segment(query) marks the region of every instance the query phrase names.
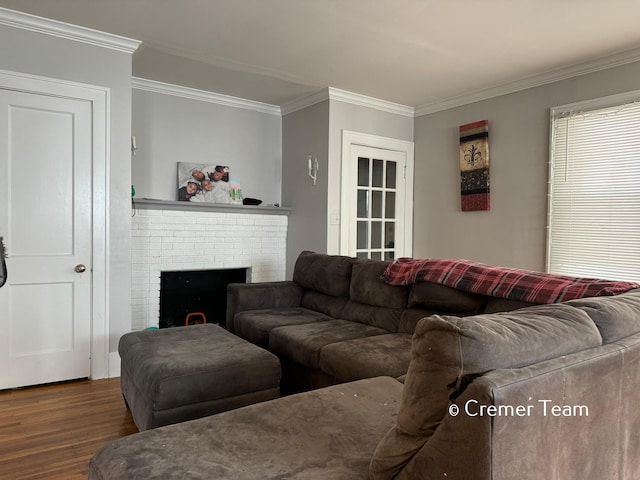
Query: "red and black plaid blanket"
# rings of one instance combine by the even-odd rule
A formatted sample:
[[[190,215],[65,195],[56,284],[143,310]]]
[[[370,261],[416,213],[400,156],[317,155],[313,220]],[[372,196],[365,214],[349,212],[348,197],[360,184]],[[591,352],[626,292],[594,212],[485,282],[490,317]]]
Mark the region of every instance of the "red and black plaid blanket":
[[[636,288],[640,288],[640,284],[599,279],[573,277],[506,267],[495,267],[472,261],[455,259],[423,259],[399,258],[390,264],[383,275],[383,280],[390,285],[407,285],[419,282],[431,282],[445,285],[469,292],[539,304],[555,303],[572,299],[587,297],[616,295]]]

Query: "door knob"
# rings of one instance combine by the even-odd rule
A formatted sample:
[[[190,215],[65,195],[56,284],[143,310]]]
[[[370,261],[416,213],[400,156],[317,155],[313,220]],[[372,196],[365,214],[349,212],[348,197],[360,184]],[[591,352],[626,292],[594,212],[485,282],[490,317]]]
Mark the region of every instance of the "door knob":
[[[86,271],[86,266],[83,264],[79,264],[75,266],[74,270],[78,273],[82,273]]]

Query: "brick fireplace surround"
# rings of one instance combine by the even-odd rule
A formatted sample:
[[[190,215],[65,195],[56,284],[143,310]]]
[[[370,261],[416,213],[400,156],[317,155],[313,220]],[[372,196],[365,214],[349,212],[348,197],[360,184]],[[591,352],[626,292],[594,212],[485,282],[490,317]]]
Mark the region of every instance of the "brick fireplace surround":
[[[201,206],[181,205],[177,202],[137,201],[132,220],[132,329],[137,330],[159,325],[160,271],[171,271],[206,269],[248,268],[247,281],[256,282],[284,280],[286,267],[286,240],[288,224],[288,209],[247,207],[239,206]]]

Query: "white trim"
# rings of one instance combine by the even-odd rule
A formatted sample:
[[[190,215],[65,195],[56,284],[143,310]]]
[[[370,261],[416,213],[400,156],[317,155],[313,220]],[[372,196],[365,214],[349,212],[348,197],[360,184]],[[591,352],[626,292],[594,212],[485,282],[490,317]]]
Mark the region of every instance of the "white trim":
[[[633,91],[601,97],[594,99],[551,107],[551,120],[556,114],[563,113],[586,111],[601,108],[605,108],[609,106],[620,105],[627,103],[634,103],[640,101],[640,90],[635,90]]]
[[[93,174],[92,185],[93,189],[92,210],[92,291],[91,306],[92,310],[91,329],[91,377],[95,379],[107,377],[109,370],[109,329],[108,242],[108,162],[110,135],[109,123],[110,113],[110,90],[107,88],[21,73],[0,70],[0,87],[11,90],[78,99],[92,102]]]
[[[414,108],[407,106],[363,95],[329,87],[328,90],[330,99],[343,102],[366,107],[394,114],[410,117],[414,117]]]
[[[323,89],[313,94],[302,97],[288,102],[281,106],[281,111],[283,116],[303,109],[322,102],[328,100],[329,100],[329,93],[327,88],[323,88]]]
[[[115,378],[121,376],[121,360],[118,352],[109,352],[109,369],[108,378]]]
[[[300,98],[287,103],[282,106],[282,115],[286,115],[329,99],[355,105],[362,106],[394,114],[410,117],[414,117],[414,108],[407,106],[339,89],[331,87],[328,87],[311,95]]]
[[[0,7],[0,25],[4,25],[75,41],[92,45],[111,49],[131,54],[136,51],[139,46],[142,42],[132,39],[91,29],[12,10]]]
[[[176,85],[161,82],[137,77],[132,77],[132,88],[157,93],[176,96],[193,100],[208,102],[236,108],[246,109],[279,116],[281,115],[281,110],[279,106],[240,98],[192,88]]]
[[[507,83],[434,102],[421,105],[416,108],[415,117],[421,116],[481,101],[564,80],[640,61],[640,49],[628,50],[596,60],[553,70],[512,82]]]
[[[352,167],[348,161],[351,156],[351,148],[356,145],[400,152],[406,154],[406,181],[404,201],[404,235],[403,256],[413,256],[413,215],[414,179],[414,146],[413,142],[351,131],[343,130],[342,135],[342,178],[340,208],[340,255],[349,255],[349,241],[350,235],[343,234],[343,228],[350,228],[344,224],[350,220],[350,207],[352,186],[349,182],[354,179],[353,170],[350,175],[347,168]]]

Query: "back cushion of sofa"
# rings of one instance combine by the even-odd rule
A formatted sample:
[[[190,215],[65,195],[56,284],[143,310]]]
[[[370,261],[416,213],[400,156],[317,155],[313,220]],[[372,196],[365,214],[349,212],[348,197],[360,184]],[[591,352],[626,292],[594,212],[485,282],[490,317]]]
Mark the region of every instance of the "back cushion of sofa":
[[[353,266],[349,294],[350,300],[367,305],[390,308],[406,308],[407,304],[408,288],[403,286],[393,286],[389,285],[383,281],[382,276],[390,262],[383,261],[365,260],[358,260]]]
[[[392,479],[428,440],[445,416],[453,388],[459,388],[463,379],[499,368],[516,368],[601,345],[602,339],[594,323],[584,311],[563,304],[530,307],[513,312],[460,317],[434,315],[420,320],[413,338],[411,363],[408,370],[396,426],[391,429],[380,442],[371,460],[370,479],[375,480]]]
[[[402,312],[402,315],[398,327],[398,333],[404,333],[413,334],[419,321],[424,318],[435,314],[442,313],[426,309],[420,308],[408,308]]]
[[[299,255],[294,268],[293,277],[293,281],[297,283],[306,289],[316,291],[329,296],[338,297],[347,297],[349,294],[349,290],[351,279],[352,269],[355,259],[350,257],[342,256],[334,256],[304,251]]]
[[[301,306],[310,310],[323,313],[334,318],[339,318],[342,316],[343,310],[349,298],[345,296],[336,297],[324,294],[314,290],[306,290],[301,301]]]
[[[505,312],[514,310],[526,307],[532,306],[535,304],[519,300],[509,299],[497,297],[488,297],[487,302],[484,308],[483,313],[492,313]]]
[[[472,314],[481,313],[487,301],[487,297],[483,295],[474,294],[448,286],[430,282],[420,282],[411,286],[409,293],[408,304],[409,308],[421,308],[430,309],[434,311],[456,313]]]
[[[603,338],[603,343],[610,343],[635,333],[640,332],[640,290],[635,290],[630,292],[614,296],[604,297],[594,297],[568,301],[565,303],[583,310],[592,318],[599,330]]]
[[[403,286],[393,286],[386,284],[381,278],[389,262],[369,260],[357,260],[353,267],[348,301],[342,314],[342,318],[349,320],[367,324],[395,332],[400,321],[401,315],[407,304],[408,288]]]

